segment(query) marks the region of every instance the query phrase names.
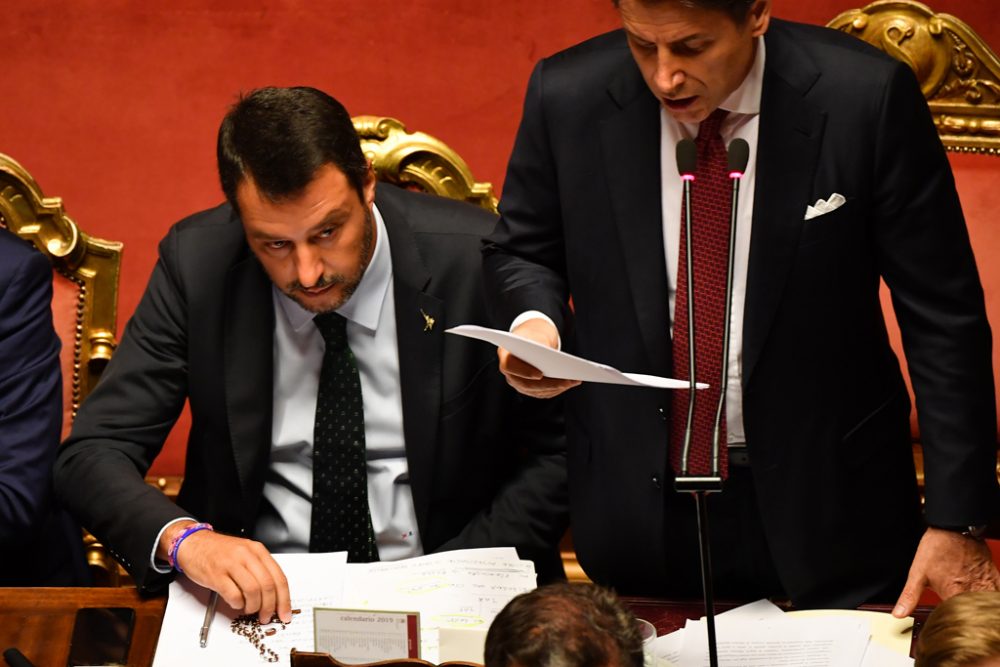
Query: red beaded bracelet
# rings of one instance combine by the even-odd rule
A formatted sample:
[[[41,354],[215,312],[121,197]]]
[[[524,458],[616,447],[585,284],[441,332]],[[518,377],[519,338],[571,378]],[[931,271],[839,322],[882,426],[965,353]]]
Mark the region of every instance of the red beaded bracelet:
[[[179,535],[172,540],[168,554],[168,560],[170,567],[174,569],[179,573],[184,573],[177,562],[177,554],[180,544],[189,536],[199,531],[206,530],[214,530],[211,524],[205,523],[196,523],[189,526]]]

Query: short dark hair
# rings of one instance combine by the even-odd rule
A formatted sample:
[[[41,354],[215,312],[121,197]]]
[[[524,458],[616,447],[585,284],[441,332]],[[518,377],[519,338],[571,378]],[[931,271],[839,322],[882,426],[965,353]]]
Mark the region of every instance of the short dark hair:
[[[748,16],[750,9],[757,0],[638,0],[636,1],[645,4],[657,4],[668,1],[676,2],[683,6],[700,8],[719,11],[723,12],[729,15],[736,23],[741,24],[745,22]],[[612,0],[615,7],[619,6],[621,0]]]
[[[560,583],[542,587],[515,597],[499,613],[488,630],[485,646],[485,667],[643,667],[642,641],[635,618],[611,590],[596,585]]]
[[[367,166],[353,122],[344,106],[326,93],[310,87],[277,88],[269,87],[255,90],[240,97],[239,101],[230,108],[219,129],[217,147],[218,170],[222,189],[229,203],[237,209],[236,192],[241,182],[249,176],[262,195],[273,201],[278,201],[298,194],[311,182],[320,168],[328,164],[334,165],[345,174],[349,182],[362,198]]]

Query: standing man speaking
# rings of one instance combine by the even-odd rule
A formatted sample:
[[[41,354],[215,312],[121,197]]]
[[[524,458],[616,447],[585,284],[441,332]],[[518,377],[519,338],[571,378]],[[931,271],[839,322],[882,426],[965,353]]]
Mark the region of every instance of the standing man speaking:
[[[695,139],[699,147],[695,199],[708,182],[701,172],[737,137],[749,143],[750,156],[736,218],[734,289],[723,427],[729,456],[724,492],[709,497],[716,593],[721,596],[787,595],[799,606],[852,607],[869,600],[898,601],[897,615],[909,613],[926,585],[946,597],[968,588],[998,588],[1000,579],[980,531],[997,512],[996,423],[990,334],[981,287],[950,168],[916,80],[909,68],[854,38],[823,28],[772,20],[769,0],[619,0],[622,27],[540,61],[530,78],[522,120],[505,179],[500,223],[484,247],[486,275],[500,320],[519,335],[633,372],[687,377],[687,295],[681,193],[674,148],[681,139]],[[695,509],[689,496],[674,492],[671,462],[683,436],[688,394],[552,380],[501,349],[500,368],[523,394],[545,398],[566,392],[572,527],[580,562],[592,578],[626,593],[699,594]],[[916,396],[926,463],[926,513],[922,518],[911,453],[908,393],[887,337],[879,296],[880,278],[890,287]],[[712,269],[698,235],[711,231],[713,203],[728,224],[728,198],[694,207],[692,250],[697,349],[723,325],[699,318],[724,300],[717,289],[697,289]],[[721,357],[721,346],[699,357],[699,365]],[[696,379],[718,386],[716,375]],[[694,441],[711,436],[695,428]]]

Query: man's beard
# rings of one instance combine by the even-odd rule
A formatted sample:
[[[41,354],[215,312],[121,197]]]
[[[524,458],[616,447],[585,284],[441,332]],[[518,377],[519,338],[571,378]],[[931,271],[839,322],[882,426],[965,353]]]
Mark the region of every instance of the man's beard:
[[[322,288],[330,286],[342,285],[341,298],[335,303],[330,305],[317,306],[301,299],[298,293],[304,288],[298,280],[294,281],[285,289],[285,293],[303,308],[315,314],[332,312],[344,305],[355,292],[362,279],[371,259],[374,231],[374,222],[371,210],[367,208],[357,270],[351,277],[341,273],[321,276],[311,288]]]

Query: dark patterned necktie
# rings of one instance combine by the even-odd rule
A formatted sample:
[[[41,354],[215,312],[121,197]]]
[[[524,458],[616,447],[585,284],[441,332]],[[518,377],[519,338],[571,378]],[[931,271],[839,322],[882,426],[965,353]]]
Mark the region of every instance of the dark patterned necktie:
[[[712,435],[720,392],[726,387],[720,387],[729,239],[731,185],[727,170],[727,152],[718,129],[728,112],[718,109],[701,123],[697,140],[697,168],[691,189],[694,296],[696,379],[709,384],[711,388],[697,391],[688,466],[689,476],[710,475]],[[680,379],[689,379],[688,352],[688,299],[686,255],[687,251],[682,209],[673,331],[674,376]],[[679,473],[688,411],[689,390],[673,390],[671,394],[671,460],[675,473]],[[720,473],[724,479],[727,473],[726,420],[724,408],[720,428]]]
[[[346,319],[337,313],[327,313],[315,316],[314,321],[326,343],[319,383],[314,431],[313,460],[313,488],[310,552],[348,551],[348,562],[363,562],[378,561],[378,555],[368,501],[363,400],[359,374],[354,356],[347,342]]]

